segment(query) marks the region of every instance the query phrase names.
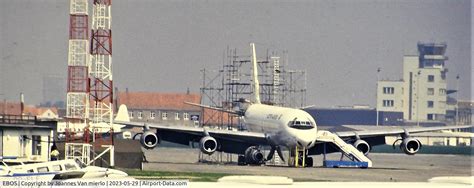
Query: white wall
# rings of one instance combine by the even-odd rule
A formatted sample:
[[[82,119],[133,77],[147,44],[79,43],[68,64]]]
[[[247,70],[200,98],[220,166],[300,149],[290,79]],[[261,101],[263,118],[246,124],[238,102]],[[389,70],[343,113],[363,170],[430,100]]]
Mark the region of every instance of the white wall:
[[[442,79],[442,73],[445,69],[443,67],[433,68],[419,68],[419,56],[404,56],[403,61],[403,81],[379,81],[377,91],[377,108],[381,111],[392,111],[403,112],[405,120],[412,121],[428,121],[428,114],[434,114],[434,121],[438,119],[443,120],[440,116],[444,116],[446,113],[446,104],[447,96],[445,93],[441,93],[440,90],[446,91],[447,84],[445,80]],[[395,88],[395,94],[383,94],[383,87],[391,87]],[[394,107],[383,107],[383,100],[394,100]],[[428,82],[428,75],[434,75],[434,82]],[[428,88],[433,88],[433,94],[428,94]],[[428,107],[428,101],[433,101],[433,107]],[[410,103],[410,97],[411,99],[411,106]]]
[[[52,130],[44,129],[3,129],[3,135],[2,139],[3,143],[3,156],[13,156],[18,157],[19,160],[26,161],[49,161],[49,151],[51,146],[48,142],[48,137],[52,135]],[[41,150],[40,155],[32,155],[32,135],[37,135],[41,136]],[[25,135],[30,139],[23,140],[21,135]]]
[[[405,107],[406,103],[403,99],[403,93],[405,92],[403,86],[403,81],[379,81],[377,85],[378,85],[377,94],[377,109],[379,109],[379,111],[390,111],[403,112],[403,108]],[[395,102],[394,103],[392,107],[384,106],[383,103],[384,100],[392,100]],[[387,94],[384,93],[384,88],[394,88],[394,93],[392,94],[389,93]]]

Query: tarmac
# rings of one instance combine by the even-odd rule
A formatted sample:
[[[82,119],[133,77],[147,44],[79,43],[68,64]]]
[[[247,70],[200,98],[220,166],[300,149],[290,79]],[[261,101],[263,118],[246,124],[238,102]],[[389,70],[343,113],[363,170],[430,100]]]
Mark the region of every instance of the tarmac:
[[[450,176],[473,176],[474,157],[470,155],[425,154],[418,154],[411,156],[400,153],[398,154],[370,153],[368,158],[372,158],[373,167],[368,169],[352,168],[328,168],[322,167],[323,159],[323,155],[313,156],[314,163],[314,167],[308,168],[301,168],[287,167],[283,162],[279,164],[271,164],[259,166],[238,166],[236,163],[237,155],[231,155],[233,162],[227,163],[231,160],[226,153],[221,156],[216,153],[212,157],[204,156],[209,161],[214,161],[205,163],[198,162],[199,149],[158,147],[152,150],[144,150],[146,158],[148,162],[143,164],[143,170],[167,171],[178,172],[194,172],[225,173],[243,175],[285,176],[293,179],[296,181],[343,182],[426,182],[430,179],[435,177]],[[341,154],[329,154],[326,159],[335,160],[339,160]]]

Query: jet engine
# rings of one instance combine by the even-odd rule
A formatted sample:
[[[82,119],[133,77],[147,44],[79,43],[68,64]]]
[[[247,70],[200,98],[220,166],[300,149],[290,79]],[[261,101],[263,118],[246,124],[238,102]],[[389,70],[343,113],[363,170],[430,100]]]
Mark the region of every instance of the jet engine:
[[[145,132],[141,134],[140,141],[141,144],[144,148],[148,149],[152,149],[158,145],[159,141],[159,140],[158,136],[154,133],[150,131],[145,131]]]
[[[199,147],[202,152],[209,155],[213,154],[216,151],[218,144],[215,138],[214,138],[210,136],[206,136],[202,138],[201,139],[199,143]]]
[[[405,153],[409,155],[413,155],[418,152],[421,147],[422,146],[420,141],[419,140],[415,138],[408,137],[403,139],[401,144],[400,145],[400,149]]]
[[[368,155],[371,149],[369,144],[366,141],[359,139],[357,140],[353,143],[354,148],[355,147],[356,148],[365,155]]]
[[[265,163],[264,162],[264,156],[260,150],[256,146],[252,146],[248,148],[247,148],[245,152],[245,158],[246,164],[257,164],[257,165]]]

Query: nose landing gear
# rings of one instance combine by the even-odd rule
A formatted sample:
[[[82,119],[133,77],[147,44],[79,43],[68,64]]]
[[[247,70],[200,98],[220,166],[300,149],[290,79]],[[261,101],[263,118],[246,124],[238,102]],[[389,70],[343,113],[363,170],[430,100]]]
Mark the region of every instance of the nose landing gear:
[[[300,148],[297,146],[294,148],[290,149],[289,156],[288,165],[292,167],[312,167],[313,165],[313,161],[312,157],[309,157],[308,154],[307,149],[304,147]]]

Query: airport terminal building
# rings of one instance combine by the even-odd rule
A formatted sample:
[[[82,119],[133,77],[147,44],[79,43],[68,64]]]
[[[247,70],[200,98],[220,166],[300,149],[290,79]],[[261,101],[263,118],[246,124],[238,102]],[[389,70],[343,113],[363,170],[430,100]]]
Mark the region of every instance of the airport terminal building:
[[[356,125],[414,125],[418,124],[423,125],[430,126],[452,124],[465,125],[472,124],[474,102],[470,101],[460,101],[448,95],[457,92],[457,91],[447,89],[447,74],[448,70],[445,65],[448,58],[445,54],[447,46],[445,43],[417,43],[418,55],[407,55],[403,57],[403,71],[400,79],[392,80],[379,80],[377,83],[377,89],[376,108],[365,107],[360,105],[346,107],[324,108],[310,108],[305,110],[315,118],[318,125],[325,126]],[[377,112],[378,114],[378,123],[377,120]]]
[[[399,80],[379,80],[377,86],[377,107],[379,111],[394,112],[403,112],[403,118],[407,123],[424,122],[444,122],[445,120],[447,105],[447,86],[446,75],[448,71],[444,63],[449,59],[445,54],[447,45],[443,43],[439,44],[431,43],[418,43],[418,55],[406,55],[403,59],[403,77]]]

